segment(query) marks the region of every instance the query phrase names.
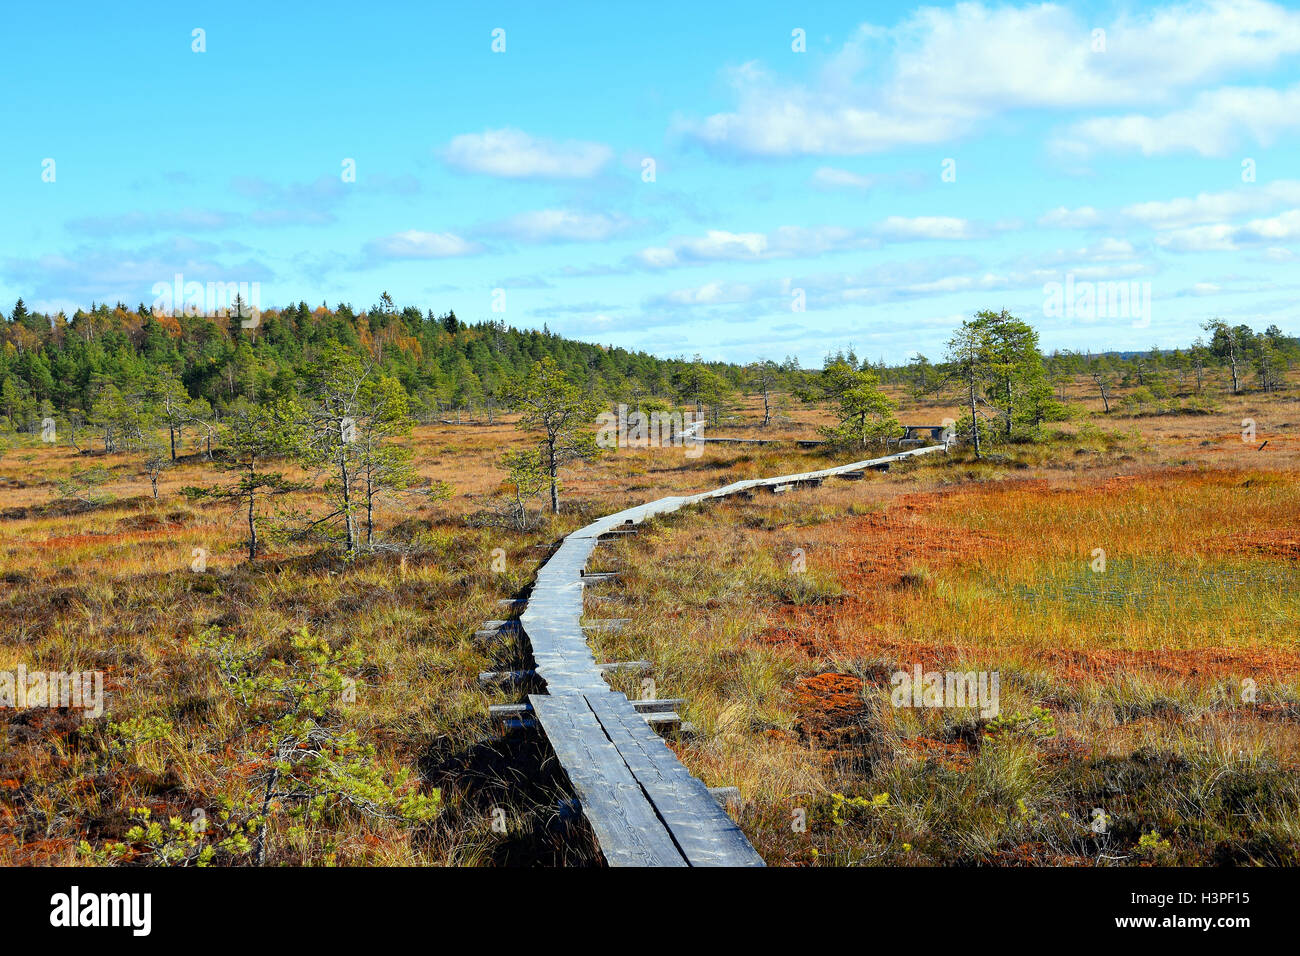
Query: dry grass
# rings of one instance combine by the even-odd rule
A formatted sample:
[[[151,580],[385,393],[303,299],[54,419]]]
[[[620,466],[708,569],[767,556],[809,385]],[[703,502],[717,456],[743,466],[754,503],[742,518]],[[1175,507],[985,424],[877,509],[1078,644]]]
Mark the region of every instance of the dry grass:
[[[601,589],[592,615],[634,617],[634,627],[594,638],[606,659],[653,658],[659,696],[684,696],[701,736],[680,746],[687,763],[711,784],[738,784],[749,801],[741,820],[769,862],[915,862],[1131,859],[1140,833],[1158,827],[1182,859],[1289,860],[1298,827],[1294,784],[1297,647],[1296,569],[1300,456],[1294,399],[1224,399],[1217,414],[1134,418],[1086,415],[1040,446],[1017,446],[990,463],[954,457],[782,497],[692,510],[600,554],[627,574]],[[257,659],[273,660],[299,629],[363,651],[356,702],[332,708],[329,718],[375,747],[375,764],[386,778],[411,769],[421,790],[444,796],[438,820],[415,830],[341,810],[298,830],[276,817],[269,862],[361,864],[587,863],[596,858],[588,833],[556,819],[566,787],[536,736],[500,733],[487,719],[487,705],[515,698],[477,686],[478,671],[521,664],[519,648],[475,645],[469,637],[481,621],[504,616],[496,599],[519,593],[560,536],[591,518],[644,500],[835,463],[835,456],[790,445],[707,447],[698,459],[671,448],[623,451],[565,477],[566,513],[526,534],[481,525],[502,477],[495,460],[520,437],[507,416],[493,425],[420,427],[413,438],[420,477],[456,487],[446,503],[408,495],[384,507],[378,537],[393,549],[344,562],[323,541],[276,540],[256,563],[245,561],[240,518],[219,504],[187,502],[179,489],[219,480],[208,464],[192,458],[165,473],[155,502],[137,460],[41,446],[11,448],[1,461],[0,669],[102,670],[109,712],[98,722],[60,711],[0,709],[0,864],[84,862],[76,846],[122,839],[135,805],[180,818],[249,793],[250,767],[265,757],[242,740],[241,715],[203,640],[220,633]],[[1020,729],[987,743],[971,716],[889,707],[888,673],[911,662],[1003,672],[1003,712],[1048,708],[1057,732],[1048,738]],[[808,437],[824,413],[801,409],[772,433],[753,428],[760,405],[751,397],[723,435]],[[57,484],[92,466],[109,470],[95,504],[62,498]],[[1094,805],[1117,818],[1105,842],[1086,826]],[[838,805],[831,796],[888,793],[887,806]],[[904,419],[936,423],[953,409],[907,406]],[[1256,706],[1241,706],[1238,683],[1249,675],[1261,688]],[[1240,440],[1243,417],[1255,418],[1263,451]],[[1107,572],[1088,569],[1095,547],[1106,549]],[[506,810],[507,833],[493,831],[493,809]],[[791,830],[792,813],[807,810],[807,832]],[[507,552],[506,571],[492,571],[493,548]],[[312,496],[295,496],[285,506],[319,508]],[[206,553],[207,570],[191,571],[196,548]],[[806,571],[791,571],[795,548],[804,551]]]
[[[1279,424],[1263,453],[1212,416],[1175,417],[1117,441],[1083,435],[1031,449],[1015,449],[1000,463],[926,462],[863,482],[709,507],[665,518],[605,558],[624,574],[591,614],[632,618],[632,627],[602,639],[602,654],[653,659],[657,694],[686,697],[700,737],[682,745],[683,759],[711,785],[738,785],[746,799],[741,823],[770,863],[1296,863],[1300,857],[1300,486],[1296,442],[1285,420],[1294,403],[1277,398],[1248,409]],[[1001,675],[1000,725],[970,709],[893,707],[891,676],[920,663],[925,670],[996,671]],[[1107,814],[1105,832],[1095,831],[1096,810]],[[1105,570],[1094,570],[1098,547],[1105,550]]]

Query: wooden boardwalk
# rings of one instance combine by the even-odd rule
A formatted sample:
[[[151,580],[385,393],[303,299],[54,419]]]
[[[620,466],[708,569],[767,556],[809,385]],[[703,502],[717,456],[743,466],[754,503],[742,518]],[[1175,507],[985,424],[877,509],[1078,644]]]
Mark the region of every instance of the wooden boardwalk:
[[[837,476],[854,477],[871,468],[882,469],[901,459],[947,450],[942,444],[817,471],[742,481],[696,495],[666,497],[601,518],[567,536],[550,559],[541,566],[519,623],[531,647],[537,677],[545,682],[547,693],[529,695],[530,705],[575,790],[606,859],[611,866],[763,866],[762,859],[701,781],[692,776],[626,697],[610,690],[583,630],[583,571],[599,540],[658,515],[711,499],[750,493],[757,488],[784,489]]]

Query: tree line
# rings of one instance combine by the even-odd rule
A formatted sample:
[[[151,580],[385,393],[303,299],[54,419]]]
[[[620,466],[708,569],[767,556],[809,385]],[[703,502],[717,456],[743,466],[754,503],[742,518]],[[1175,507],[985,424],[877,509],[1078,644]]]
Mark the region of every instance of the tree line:
[[[965,412],[954,428],[980,456],[989,445],[1038,438],[1042,424],[1068,417],[1063,383],[1090,377],[1108,413],[1115,387],[1128,387],[1125,403],[1159,402],[1176,386],[1199,397],[1216,369],[1233,394],[1252,386],[1268,393],[1282,387],[1300,352],[1300,341],[1273,326],[1261,333],[1213,319],[1190,349],[1126,354],[1041,353],[1037,330],[1006,311],[978,313],[955,331],[938,365],[919,354],[900,368],[860,360],[851,348],[826,357],[821,370],[805,370],[793,356],[743,365],[657,357],[564,339],[548,330],[517,330],[499,322],[464,323],[450,311],[442,315],[396,306],[386,292],[372,309],[356,314],[349,305],[272,309],[247,324],[238,302],[232,315],[167,314],[99,305],[69,317],[34,314],[19,299],[6,322],[0,360],[0,430],[55,433],[77,449],[97,442],[105,452],[139,452],[155,494],[160,473],[177,460],[185,435],[195,453],[238,475],[229,485],[202,493],[236,501],[248,511],[251,556],[257,552],[256,503],[295,489],[266,463],[291,458],[332,475],[323,487],[334,508],[319,523],[339,519],[347,551],[373,539],[375,501],[410,483],[409,455],[396,440],[422,420],[462,421],[470,413],[490,423],[499,408],[521,412],[521,428],[545,436],[532,450],[510,453],[501,462],[516,492],[512,514],[523,523],[527,499],[548,492],[552,512],[559,509],[559,470],[599,454],[585,430],[604,403],[622,402],[645,413],[688,406],[715,426],[730,418],[741,394],[761,398],[763,427],[777,423],[795,402],[825,405],[836,421],[821,432],[834,445],[857,449],[886,444],[901,433],[895,403],[882,386],[901,385],[917,399],[956,398]]]
[[[545,356],[590,394],[647,406],[683,401],[709,408],[715,417],[725,414],[738,392],[746,390],[753,370],[727,363],[658,358],[645,353],[569,340],[544,329],[518,330],[498,320],[467,324],[450,311],[440,315],[412,307],[398,309],[386,292],[372,308],[357,313],[349,304],[311,307],[306,303],[264,311],[250,328],[236,310],[214,315],[160,313],[142,304],[135,309],[101,303],[69,315],[34,313],[19,299],[0,327],[0,420],[11,431],[36,432],[45,418],[58,417],[78,435],[86,428],[107,434],[111,448],[122,403],[139,406],[169,392],[192,403],[189,427],[201,431],[219,421],[242,401],[266,402],[294,395],[304,372],[328,346],[339,346],[398,382],[409,396],[412,414],[418,421],[493,419],[508,389]],[[803,375],[794,359],[765,371],[766,393]]]
[[[1059,395],[1067,383],[1080,379],[1091,380],[1109,413],[1113,394],[1119,388],[1143,390],[1129,404],[1166,401],[1178,392],[1204,397],[1211,388],[1220,387],[1225,393],[1238,394],[1252,389],[1270,394],[1285,386],[1288,374],[1300,363],[1300,337],[1285,335],[1275,324],[1258,333],[1246,324],[1232,326],[1220,319],[1212,319],[1201,326],[1206,335],[1198,338],[1187,348],[1162,349],[1154,346],[1146,352],[1104,353],[1054,350],[1043,355],[1044,373]],[[945,375],[942,367],[920,353],[903,366],[888,367],[882,364],[875,367],[883,383],[902,386],[917,400],[935,394]]]

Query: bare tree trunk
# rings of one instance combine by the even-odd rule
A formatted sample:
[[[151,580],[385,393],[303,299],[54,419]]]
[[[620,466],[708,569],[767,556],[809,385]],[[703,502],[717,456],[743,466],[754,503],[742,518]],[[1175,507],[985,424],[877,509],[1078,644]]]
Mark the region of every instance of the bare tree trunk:
[[[1100,396],[1103,400],[1104,408],[1104,413],[1109,414],[1109,405],[1107,391],[1105,383],[1099,372],[1092,375],[1094,382],[1098,387]]]
[[[373,545],[373,502],[374,492],[373,477],[368,472],[366,480],[366,541],[368,549]]]
[[[250,491],[249,496],[248,515],[249,539],[249,561],[255,560],[258,546],[258,542],[254,517],[255,499],[255,493]]]
[[[343,508],[344,512],[346,533],[346,549],[348,553],[354,552],[356,545],[356,531],[350,491],[350,476],[348,470],[345,456],[341,452],[339,462],[342,488]]]
[[[1005,428],[1005,436],[1007,441],[1010,442],[1012,435],[1013,399],[1012,381],[1010,375],[1006,380],[1006,394],[1007,402]]]
[[[267,838],[268,823],[267,816],[274,791],[274,787],[278,780],[279,770],[277,765],[272,771],[268,779],[260,814],[262,821],[259,827],[253,854],[255,865],[260,867],[264,864],[265,856],[268,843]]]
[[[550,491],[552,514],[559,514],[558,477],[558,468],[556,457],[555,440],[551,439],[548,443],[548,470],[550,478]]]

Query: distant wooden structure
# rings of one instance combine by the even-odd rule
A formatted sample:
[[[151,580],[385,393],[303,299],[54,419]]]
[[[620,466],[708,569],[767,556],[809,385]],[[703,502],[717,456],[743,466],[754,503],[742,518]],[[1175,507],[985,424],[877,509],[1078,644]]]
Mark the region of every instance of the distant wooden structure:
[[[923,446],[934,444],[947,444],[951,440],[944,435],[948,428],[943,425],[904,425],[904,434],[897,442],[899,448]]]

